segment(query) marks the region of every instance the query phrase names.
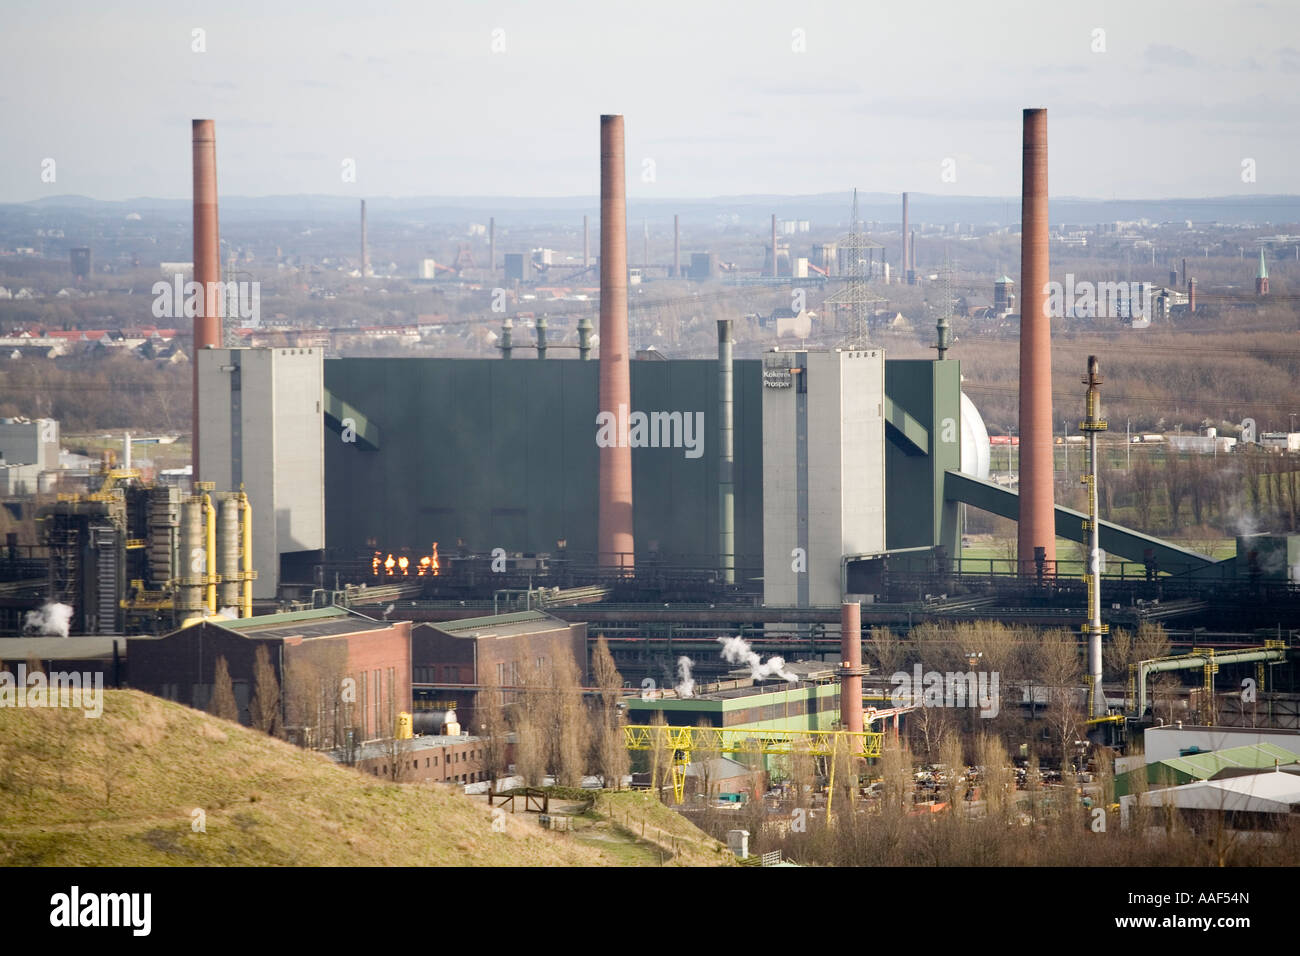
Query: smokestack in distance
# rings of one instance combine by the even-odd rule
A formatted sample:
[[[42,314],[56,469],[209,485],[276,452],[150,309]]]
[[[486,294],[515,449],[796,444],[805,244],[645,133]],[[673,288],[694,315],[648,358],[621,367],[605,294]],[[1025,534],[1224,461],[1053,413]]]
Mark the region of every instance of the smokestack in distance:
[[[618,429],[617,442],[598,449],[598,483],[597,564],[632,569],[634,558],[631,450],[625,428],[631,411],[627,286],[628,282],[624,120],[622,115],[602,115],[600,119],[601,185],[599,375],[598,411],[612,415]]]
[[[361,226],[361,276],[363,279],[371,274],[368,250],[367,229],[366,202],[363,198],[360,202]]]
[[[222,346],[221,301],[221,278],[214,120],[192,120],[193,230],[193,246],[194,280],[202,290],[202,311],[193,321],[193,363],[192,446],[192,482],[201,480],[199,448],[199,388],[197,350],[204,348]]]
[[[1036,573],[1039,557],[1050,574],[1056,565],[1054,508],[1050,317],[1048,313],[1049,249],[1047,119],[1046,109],[1025,109],[1023,115],[1021,304],[1019,406],[1020,462],[1019,491],[1018,558],[1021,574]]]
[[[902,195],[902,242],[903,254],[901,267],[903,279],[907,281],[909,271],[912,267],[911,261],[909,239],[910,235],[909,214],[909,194],[905,191]],[[853,228],[856,232],[856,223]]]
[[[845,601],[841,607],[841,691],[840,696],[842,729],[854,732],[863,732],[862,672],[861,605],[856,601]]]

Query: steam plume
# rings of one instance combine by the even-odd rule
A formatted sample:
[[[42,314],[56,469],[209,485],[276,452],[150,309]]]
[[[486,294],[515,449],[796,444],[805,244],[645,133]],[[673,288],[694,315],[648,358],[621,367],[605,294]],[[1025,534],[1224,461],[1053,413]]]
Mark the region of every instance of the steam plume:
[[[68,637],[73,608],[65,603],[47,602],[38,610],[26,612],[23,631],[39,635]]]
[[[790,682],[798,681],[797,676],[786,669],[784,659],[779,656],[773,656],[764,663],[745,640],[739,636],[729,638],[716,638],[723,646],[721,653],[724,659],[731,663],[742,664],[750,667],[752,677],[756,682],[775,676]]]

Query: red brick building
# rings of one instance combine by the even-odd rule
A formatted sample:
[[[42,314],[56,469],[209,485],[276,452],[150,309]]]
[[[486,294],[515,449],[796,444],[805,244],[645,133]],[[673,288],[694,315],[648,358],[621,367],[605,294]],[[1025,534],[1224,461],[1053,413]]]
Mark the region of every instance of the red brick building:
[[[411,623],[406,621],[379,621],[343,608],[334,607],[232,620],[210,619],[159,638],[128,638],[129,686],[200,709],[207,709],[211,698],[217,657],[226,658],[242,723],[250,723],[249,706],[254,690],[254,668],[258,646],[266,646],[281,689],[281,722],[289,737],[308,747],[322,749],[337,746],[352,732],[360,742],[393,737],[398,713],[411,710]]]
[[[494,682],[501,688],[519,687],[532,669],[553,662],[561,655],[571,655],[584,679],[587,673],[587,624],[567,622],[540,611],[520,612],[437,623],[420,623],[412,629],[412,681],[415,691],[418,727],[422,699],[434,706],[454,699],[460,723],[466,730],[478,731],[475,712],[479,684]]]
[[[462,785],[487,780],[483,762],[483,742],[480,738],[465,736],[422,736],[406,740],[364,745],[357,756],[355,765],[358,770],[385,779],[395,779],[399,782],[420,782],[429,781]],[[395,764],[399,767],[395,777],[392,770]]]

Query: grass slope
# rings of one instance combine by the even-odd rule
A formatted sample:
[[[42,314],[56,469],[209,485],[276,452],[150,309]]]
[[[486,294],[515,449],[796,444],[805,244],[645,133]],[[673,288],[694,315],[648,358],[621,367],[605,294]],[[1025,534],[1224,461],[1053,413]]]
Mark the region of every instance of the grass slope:
[[[90,720],[73,708],[0,709],[0,865],[532,865],[577,866],[616,865],[628,862],[624,855],[543,832],[532,818],[504,816],[504,832],[494,832],[488,808],[442,786],[384,783],[255,731],[140,692],[106,690],[104,716]],[[194,830],[194,810],[204,811],[206,833]]]

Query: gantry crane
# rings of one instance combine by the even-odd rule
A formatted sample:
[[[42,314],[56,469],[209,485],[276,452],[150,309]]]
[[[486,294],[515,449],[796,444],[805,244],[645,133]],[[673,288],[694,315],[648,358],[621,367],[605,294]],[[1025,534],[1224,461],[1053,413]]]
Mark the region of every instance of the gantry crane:
[[[681,804],[684,800],[685,768],[693,751],[722,754],[780,755],[796,752],[814,756],[875,758],[880,756],[884,734],[878,732],[777,730],[743,727],[693,727],[662,725],[624,725],[625,745],[629,751],[666,751],[675,755],[672,776],[675,803]],[[836,759],[831,759],[830,786],[833,793]]]

